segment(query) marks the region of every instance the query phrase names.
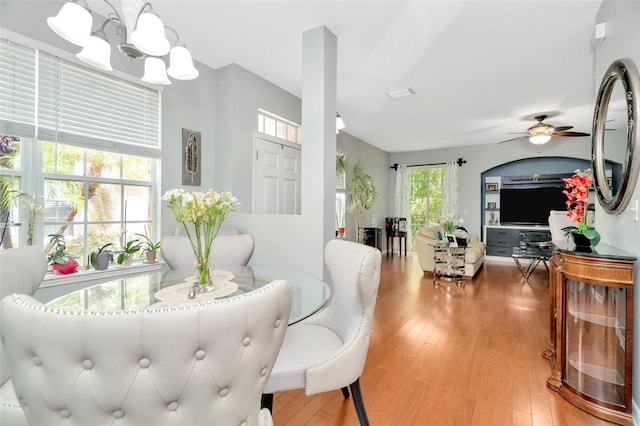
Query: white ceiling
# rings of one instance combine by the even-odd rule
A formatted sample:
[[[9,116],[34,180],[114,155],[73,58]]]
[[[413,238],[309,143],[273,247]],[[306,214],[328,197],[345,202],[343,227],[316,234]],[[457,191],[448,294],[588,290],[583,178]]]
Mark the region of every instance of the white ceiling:
[[[542,112],[553,112],[547,122],[553,125],[573,125],[575,131],[590,132],[596,86],[593,73],[593,33],[600,0],[485,1],[481,0],[455,1],[277,1],[153,0],[153,7],[167,25],[175,29],[198,61],[214,68],[235,63],[263,77],[297,96],[301,96],[302,32],[323,25],[338,37],[338,81],[337,108],[347,124],[346,132],[388,152],[397,152],[492,143],[515,137],[509,132],[522,132],[535,123],[532,116]],[[417,95],[390,101],[385,92],[412,87]]]

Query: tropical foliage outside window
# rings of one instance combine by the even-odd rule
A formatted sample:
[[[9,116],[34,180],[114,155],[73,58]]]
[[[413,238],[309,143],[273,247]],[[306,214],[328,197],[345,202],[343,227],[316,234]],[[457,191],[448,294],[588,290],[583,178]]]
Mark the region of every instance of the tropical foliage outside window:
[[[420,226],[430,226],[439,223],[441,213],[443,196],[444,166],[435,166],[437,167],[416,168],[410,170],[411,186],[411,214],[412,236]]]

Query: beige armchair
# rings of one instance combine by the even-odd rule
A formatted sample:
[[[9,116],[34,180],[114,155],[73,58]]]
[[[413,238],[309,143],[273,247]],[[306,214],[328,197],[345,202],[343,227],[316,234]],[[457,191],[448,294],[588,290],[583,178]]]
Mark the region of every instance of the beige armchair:
[[[260,408],[261,397],[286,332],[292,299],[291,289],[287,281],[277,280],[260,289],[239,296],[185,306],[115,312],[73,311],[45,306],[25,295],[10,295],[2,301],[2,339],[6,344],[8,364],[15,390],[30,424],[35,425],[198,425],[273,425],[269,410]]]
[[[426,226],[420,227],[414,235],[415,246],[421,268],[426,273],[432,274],[435,266],[434,257],[434,247],[438,242],[438,231],[445,235],[441,226],[436,225],[434,226]],[[465,271],[464,276],[472,278],[483,264],[485,258],[486,244],[480,241],[477,235],[471,233],[465,253]]]

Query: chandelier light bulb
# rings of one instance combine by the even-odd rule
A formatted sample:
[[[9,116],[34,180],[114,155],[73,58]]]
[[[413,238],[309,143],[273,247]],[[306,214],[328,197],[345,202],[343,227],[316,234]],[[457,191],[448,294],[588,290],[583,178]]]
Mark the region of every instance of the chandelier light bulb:
[[[56,16],[47,18],[47,23],[51,29],[64,39],[76,45],[83,46],[87,43],[90,36],[93,22],[91,14],[87,8],[75,1],[65,3]]]
[[[136,28],[131,35],[131,41],[136,48],[148,55],[155,56],[163,56],[170,52],[171,46],[165,35],[164,25],[159,17],[151,11],[148,11],[140,14],[136,24]]]
[[[167,76],[165,63],[162,59],[158,57],[148,56],[145,60],[144,74],[141,80],[152,84],[167,85],[171,84],[171,83]]]
[[[86,63],[101,70],[110,71],[114,71],[110,63],[111,50],[111,46],[106,39],[104,34],[95,33],[90,36],[82,51],[77,54],[76,57]]]
[[[192,57],[189,51],[182,43],[178,43],[170,50],[170,65],[166,72],[173,78],[181,80],[188,80],[195,79],[199,74],[198,70],[194,67]]]

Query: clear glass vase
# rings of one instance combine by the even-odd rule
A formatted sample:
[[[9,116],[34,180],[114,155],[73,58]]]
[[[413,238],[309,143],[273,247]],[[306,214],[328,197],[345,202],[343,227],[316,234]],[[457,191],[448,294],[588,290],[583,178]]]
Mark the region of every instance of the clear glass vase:
[[[201,259],[196,261],[195,269],[196,269],[195,283],[202,286],[212,285],[211,273],[209,265],[208,259]]]

